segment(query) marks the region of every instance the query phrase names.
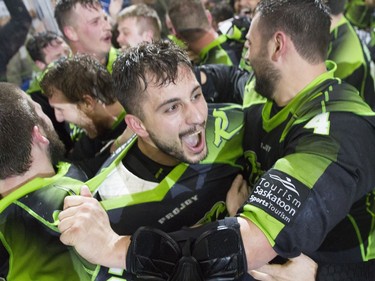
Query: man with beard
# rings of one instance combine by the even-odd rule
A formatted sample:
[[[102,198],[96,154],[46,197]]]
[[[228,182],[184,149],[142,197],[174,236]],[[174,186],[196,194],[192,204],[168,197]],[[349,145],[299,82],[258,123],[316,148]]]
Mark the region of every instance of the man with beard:
[[[95,59],[88,55],[82,54],[77,54],[71,57],[63,57],[56,61],[48,68],[41,81],[40,85],[44,93],[48,98],[50,104],[55,112],[56,120],[60,122],[66,121],[84,130],[84,134],[75,143],[72,150],[67,154],[67,158],[71,161],[73,161],[83,169],[89,178],[95,175],[103,163],[110,156],[110,148],[114,140],[123,133],[126,127],[124,120],[125,112],[123,108],[116,98],[114,93],[113,80],[107,69]]]
[[[126,110],[125,120],[128,127],[136,134],[107,160],[99,174],[87,183],[93,191],[97,191],[97,195],[108,212],[113,228],[120,234],[132,234],[141,226],[154,226],[169,232],[183,227],[215,220],[224,217],[227,213],[225,201],[229,189],[234,181],[247,192],[247,186],[238,175],[243,169],[243,153],[241,143],[243,136],[243,113],[240,105],[220,104],[207,108],[207,104],[192,70],[192,66],[187,54],[170,42],[159,42],[154,44],[145,43],[130,49],[118,58],[114,65],[113,76],[116,86],[117,97]],[[243,195],[237,203],[234,197],[227,209],[234,213],[244,200]],[[100,274],[117,273],[113,278],[127,278],[126,273],[108,269]]]
[[[35,280],[44,281],[57,280],[64,281],[68,280],[73,281],[92,280],[87,268],[95,271],[95,267],[86,262],[82,263],[78,255],[70,248],[62,244],[59,240],[59,231],[56,224],[57,220],[55,212],[62,209],[64,197],[68,195],[77,193],[82,184],[80,171],[68,163],[58,162],[64,152],[64,146],[53,129],[52,123],[41,109],[40,105],[31,100],[31,98],[14,85],[9,83],[0,83],[0,197],[0,280],[18,280],[28,281]]]
[[[133,137],[110,158],[99,174],[87,183],[96,194],[109,215],[112,228],[119,234],[128,235],[132,234],[141,226],[151,226],[167,231],[174,231],[184,227],[216,220],[226,215],[225,200],[230,214],[234,214],[245,198],[237,195],[239,187],[248,187],[236,175],[242,171],[242,140],[243,114],[240,106],[231,104],[218,104],[207,106],[187,55],[173,44],[166,42],[159,42],[154,44],[143,44],[135,48],[131,48],[116,60],[113,73],[119,100],[124,106],[127,112],[125,119],[129,128],[138,135]],[[133,279],[126,272],[107,269],[108,273],[101,270],[101,274],[115,273],[117,278]],[[233,195],[227,193],[234,179]],[[77,215],[86,213],[78,210]]]
[[[355,88],[334,77],[335,63],[325,60],[330,37],[330,15],[327,6],[320,0],[261,0],[247,36],[248,57],[255,74],[255,90],[266,98],[266,102],[250,105],[246,110],[244,148],[251,170],[249,181],[254,188],[247,201],[239,211],[237,218],[222,220],[199,227],[167,234],[152,228],[141,228],[131,237],[118,235],[109,228],[108,219],[92,199],[73,196],[65,201],[66,212],[60,213],[61,241],[73,246],[89,260],[124,268],[139,278],[160,277],[170,280],[212,280],[225,277],[234,280],[247,271],[262,266],[276,257],[291,258],[303,252],[318,262],[317,280],[360,280],[369,281],[375,279],[373,225],[374,215],[375,155],[375,114],[356,92]],[[98,230],[88,236],[84,227],[78,225],[78,221]],[[96,216],[90,219],[90,212]],[[93,249],[92,245],[102,245]]]

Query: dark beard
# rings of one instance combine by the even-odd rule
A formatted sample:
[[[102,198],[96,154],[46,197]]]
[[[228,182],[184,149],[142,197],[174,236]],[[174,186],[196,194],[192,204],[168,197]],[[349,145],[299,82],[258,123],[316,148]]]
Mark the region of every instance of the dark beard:
[[[65,151],[65,147],[63,143],[58,136],[54,129],[49,127],[41,118],[40,122],[43,129],[46,135],[46,137],[49,141],[49,155],[52,165],[55,166],[61,161],[64,159]]]
[[[255,91],[264,97],[268,99],[273,99],[274,95],[276,89],[275,88],[276,82],[280,79],[280,75],[279,71],[274,68],[269,64],[267,63],[262,64],[264,65],[259,66],[258,72],[254,70],[255,78],[255,88],[254,86]],[[261,74],[258,73],[261,72]]]
[[[185,157],[183,151],[178,150],[175,146],[171,146],[161,142],[158,139],[152,132],[149,132],[149,136],[150,138],[154,143],[157,148],[165,154],[173,157],[179,161],[182,162],[190,164],[195,164],[206,158],[207,154],[202,157],[202,159],[193,162]]]

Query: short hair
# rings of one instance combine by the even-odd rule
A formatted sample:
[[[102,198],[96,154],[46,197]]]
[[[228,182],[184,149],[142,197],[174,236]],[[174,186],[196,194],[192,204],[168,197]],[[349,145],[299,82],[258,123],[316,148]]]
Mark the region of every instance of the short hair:
[[[116,96],[119,101],[128,113],[132,114],[142,119],[144,118],[141,105],[146,97],[147,89],[149,84],[155,85],[159,87],[163,87],[176,82],[179,67],[193,68],[187,53],[172,42],[168,41],[159,41],[151,43],[142,43],[136,47],[130,48],[124,53],[119,56],[114,63],[112,76],[114,80]]]
[[[69,25],[70,18],[71,12],[78,3],[84,7],[88,7],[95,8],[98,6],[102,7],[100,0],[59,0],[56,4],[54,14],[56,21],[61,32],[65,37],[64,31],[64,27],[68,25]]]
[[[77,104],[84,101],[84,95],[88,95],[106,104],[113,104],[116,100],[112,77],[105,67],[97,60],[91,56],[86,54],[77,54],[71,57],[62,57],[50,65],[45,72],[41,80],[40,85],[44,94],[48,97],[52,96],[55,89],[61,91],[70,103]]]
[[[30,169],[32,161],[31,153],[32,147],[32,131],[34,126],[40,124],[40,118],[37,114],[34,108],[26,98],[22,94],[21,90],[13,84],[4,82],[0,82],[0,167],[0,179],[5,179],[11,176],[21,175]]]
[[[189,41],[194,41],[200,38],[205,32],[211,28],[211,26],[208,20],[205,9],[201,0],[168,0],[168,14],[174,28],[177,34],[183,39]]]
[[[328,0],[326,1],[328,8],[329,6],[330,12],[333,15],[337,15],[345,12],[345,8],[347,3],[347,0]]]
[[[298,53],[305,59],[311,63],[318,63],[326,59],[330,37],[330,22],[331,20],[328,7],[325,5],[323,0],[261,0],[256,8],[256,12],[260,14],[260,20],[259,25],[262,36],[262,40],[268,40],[279,30],[281,30],[290,36]]]
[[[140,28],[142,32],[150,29],[153,31],[155,40],[159,40],[161,37],[161,28],[162,28],[160,19],[156,11],[152,8],[145,4],[135,4],[125,8],[121,10],[117,17],[117,24],[127,18],[137,18],[137,24]]]
[[[211,13],[213,19],[218,23],[231,18],[234,16],[234,11],[230,4],[226,2],[220,2],[213,7]]]
[[[32,58],[34,62],[37,61],[45,62],[45,54],[42,50],[47,47],[52,41],[56,40],[60,36],[56,33],[51,31],[47,31],[45,32],[41,32],[36,34],[26,41],[26,48],[31,58]]]

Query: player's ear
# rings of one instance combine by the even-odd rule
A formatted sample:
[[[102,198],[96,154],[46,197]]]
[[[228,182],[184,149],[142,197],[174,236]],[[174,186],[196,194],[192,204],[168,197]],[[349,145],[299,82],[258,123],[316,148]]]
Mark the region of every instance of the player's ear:
[[[140,137],[146,137],[149,135],[143,123],[139,118],[134,115],[130,114],[126,114],[125,119],[125,121],[128,127],[135,133]]]
[[[39,126],[35,125],[37,126],[34,126],[32,132],[33,140],[37,141],[38,143],[49,144],[49,141],[44,135],[41,131],[39,127]]]
[[[281,32],[277,32],[274,36],[272,42],[271,60],[277,61],[282,57],[283,57],[286,52],[287,43],[287,39],[285,34]]]
[[[91,96],[86,94],[84,95],[83,96],[83,101],[78,104],[79,109],[83,111],[86,115],[91,115],[89,114],[95,110],[95,105],[97,104],[97,100]]]
[[[78,35],[74,28],[75,27],[69,26],[65,26],[63,29],[64,34],[66,38],[70,41],[78,41]]]

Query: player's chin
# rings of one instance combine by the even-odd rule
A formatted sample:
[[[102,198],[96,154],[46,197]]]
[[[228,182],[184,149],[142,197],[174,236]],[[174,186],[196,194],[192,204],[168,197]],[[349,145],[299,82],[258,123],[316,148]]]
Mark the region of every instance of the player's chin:
[[[198,163],[206,158],[207,154],[207,148],[206,146],[200,151],[195,151],[194,153],[190,151],[186,153],[185,152],[185,157],[188,163],[194,164]]]

